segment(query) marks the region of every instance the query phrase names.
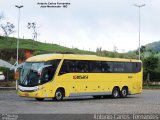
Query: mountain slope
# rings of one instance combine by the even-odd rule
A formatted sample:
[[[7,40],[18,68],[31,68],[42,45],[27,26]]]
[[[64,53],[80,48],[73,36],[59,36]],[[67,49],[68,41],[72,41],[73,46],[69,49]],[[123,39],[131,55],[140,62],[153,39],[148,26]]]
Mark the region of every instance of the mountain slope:
[[[39,51],[46,52],[66,52],[70,53],[91,54],[95,54],[95,52],[80,50],[76,48],[73,49],[65,47],[55,44],[43,43],[31,40],[32,39],[20,39],[19,42],[19,48],[22,49],[26,49],[33,50],[35,52]],[[16,49],[17,45],[17,38],[10,37],[6,37],[0,36],[0,50],[5,49]]]
[[[138,58],[136,54],[134,53],[122,53],[114,52],[103,50],[98,51],[96,52],[90,51],[80,50],[76,48],[69,48],[55,44],[43,43],[36,41],[34,41],[30,39],[20,39],[19,42],[19,58],[23,60],[24,58],[24,56],[25,50],[29,50],[33,51],[33,55],[43,54],[48,53],[64,53],[81,54],[88,54],[102,56],[115,58],[121,58],[136,59]],[[10,37],[6,37],[0,36],[0,59],[6,60],[9,61],[15,61],[16,57],[16,55],[17,49],[16,51],[17,45],[17,38]]]
[[[148,50],[151,49],[157,52],[160,52],[160,41],[155,41],[157,42],[150,43],[144,46],[146,46],[146,50],[147,48]]]

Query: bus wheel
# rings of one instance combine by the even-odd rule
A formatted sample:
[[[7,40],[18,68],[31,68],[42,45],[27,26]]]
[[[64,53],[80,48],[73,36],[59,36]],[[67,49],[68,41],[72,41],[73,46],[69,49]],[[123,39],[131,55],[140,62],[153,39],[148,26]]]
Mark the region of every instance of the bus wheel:
[[[127,97],[128,93],[128,89],[125,87],[123,87],[120,93],[120,96],[123,98]]]
[[[114,98],[118,98],[119,96],[119,90],[116,86],[112,91],[112,97]]]
[[[43,101],[45,99],[43,98],[34,98],[38,101]]]
[[[64,94],[64,92],[60,89],[58,89],[55,94],[55,100],[59,101],[63,100]]]

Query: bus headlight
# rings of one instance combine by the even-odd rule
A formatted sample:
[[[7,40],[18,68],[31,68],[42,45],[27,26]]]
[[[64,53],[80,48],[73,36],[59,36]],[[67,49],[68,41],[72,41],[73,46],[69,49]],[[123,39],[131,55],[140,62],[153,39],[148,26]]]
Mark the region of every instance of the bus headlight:
[[[40,89],[39,88],[37,85],[36,88],[33,90],[34,92]]]

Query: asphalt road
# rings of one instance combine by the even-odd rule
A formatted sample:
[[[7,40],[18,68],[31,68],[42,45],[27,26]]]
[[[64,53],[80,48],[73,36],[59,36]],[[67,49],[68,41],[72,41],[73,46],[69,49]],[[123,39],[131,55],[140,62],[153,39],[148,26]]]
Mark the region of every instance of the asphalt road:
[[[10,91],[3,91],[1,89],[0,94],[0,113],[3,114],[1,113],[8,114],[6,113],[13,114],[30,114],[28,113],[37,114],[48,114],[52,113],[57,114],[97,114],[101,113],[108,114],[128,114],[126,113],[135,114],[143,113],[146,114],[151,114],[156,113],[160,114],[160,90],[144,90],[142,94],[128,96],[128,98],[126,98],[112,99],[109,95],[107,98],[103,99],[94,99],[91,97],[72,98],[68,98],[61,102],[52,101],[51,99],[47,99],[47,100],[41,102],[37,101],[33,98],[27,98],[19,97],[14,90]]]

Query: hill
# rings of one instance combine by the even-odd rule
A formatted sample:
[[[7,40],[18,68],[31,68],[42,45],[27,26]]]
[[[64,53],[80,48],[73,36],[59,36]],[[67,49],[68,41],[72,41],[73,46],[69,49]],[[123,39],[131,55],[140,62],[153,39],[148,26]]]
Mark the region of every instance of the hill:
[[[30,39],[20,39],[19,42],[19,57],[21,60],[25,60],[24,53],[25,50],[30,50],[34,53],[32,54],[35,55],[47,53],[63,53],[80,54],[92,54],[100,56],[112,57],[123,58],[130,58],[135,59],[138,57],[135,54],[131,53],[122,53],[114,52],[103,50],[97,51],[97,52],[81,50],[76,48],[69,48],[55,44],[44,43],[36,41],[34,41]],[[0,59],[6,60],[11,62],[14,63],[16,58],[17,39],[17,38],[12,37],[8,37],[0,36]]]
[[[155,41],[157,42],[150,43],[144,46],[146,46],[146,49],[150,50],[151,49],[157,52],[160,52],[160,41]]]
[[[50,52],[48,53],[55,52],[63,52],[74,53],[78,53],[83,54],[81,53],[88,54],[95,54],[94,52],[88,51],[80,50],[76,48],[73,49],[65,47],[55,44],[44,43],[36,41],[34,41],[30,39],[20,39],[19,42],[19,48],[21,49],[25,49],[32,50],[37,53],[38,52]],[[10,37],[6,37],[0,36],[0,50],[5,49],[16,49],[17,45],[17,38]]]

